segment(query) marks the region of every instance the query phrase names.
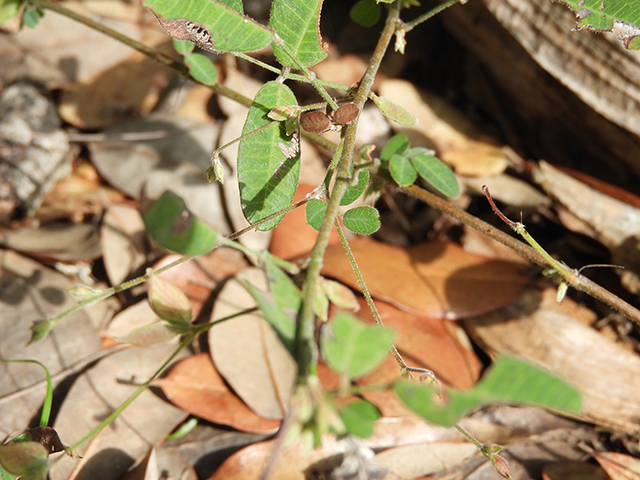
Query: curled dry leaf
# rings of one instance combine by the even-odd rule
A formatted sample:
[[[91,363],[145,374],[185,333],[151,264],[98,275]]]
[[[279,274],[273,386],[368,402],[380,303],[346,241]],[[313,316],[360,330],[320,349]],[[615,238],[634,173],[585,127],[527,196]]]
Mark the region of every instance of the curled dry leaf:
[[[360,238],[349,243],[369,290],[374,297],[387,301],[406,311],[435,318],[459,319],[487,312],[507,305],[517,297],[528,280],[520,274],[514,264],[471,254],[455,244],[437,241],[418,244],[405,248],[389,245],[367,238]],[[358,288],[358,283],[341,245],[329,245],[325,259],[322,275],[336,278],[354,288]]]
[[[252,411],[236,394],[231,391],[217,371],[208,354],[202,353],[188,358],[177,364],[166,377],[156,382],[160,386],[167,397],[176,405],[194,415],[217,424],[227,425],[242,431],[257,433],[273,433],[279,428],[280,421],[261,417]]]
[[[272,328],[259,313],[254,312],[214,325],[209,331],[208,338],[212,357],[217,369],[238,395],[256,412],[265,418],[278,419],[282,418],[296,378],[297,368],[295,361]],[[255,301],[242,285],[241,281],[248,281],[259,289],[266,290],[266,281],[264,271],[255,268],[244,270],[237,276],[226,283],[216,301],[211,319],[217,320],[256,306]]]

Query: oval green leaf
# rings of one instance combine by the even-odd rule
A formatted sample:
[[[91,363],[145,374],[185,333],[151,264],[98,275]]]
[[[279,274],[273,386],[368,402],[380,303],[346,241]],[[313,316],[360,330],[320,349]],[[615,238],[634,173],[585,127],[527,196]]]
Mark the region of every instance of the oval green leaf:
[[[166,191],[143,215],[144,224],[148,234],[163,248],[184,255],[197,255],[205,253],[213,249],[217,244],[217,233],[208,225],[195,216],[188,210],[184,201],[172,192]]]
[[[345,227],[355,233],[363,235],[370,235],[376,232],[380,227],[379,212],[373,207],[365,205],[353,208],[345,212],[343,216],[343,220]]]
[[[180,40],[188,40],[192,41],[202,48],[209,51],[240,52],[256,51],[265,47],[272,42],[272,31],[269,29],[221,2],[213,0],[182,0],[178,2],[171,0],[143,0],[143,5],[155,14],[163,27],[171,36]],[[230,5],[237,6],[237,0]]]
[[[411,161],[419,175],[432,185],[436,189],[445,195],[451,197],[457,196],[459,192],[459,186],[453,172],[440,160],[433,156],[424,155],[420,154],[412,158]]]
[[[384,116],[403,126],[413,126],[417,124],[418,120],[416,117],[400,105],[385,97],[379,97],[374,95],[372,98],[373,101],[378,107]]]
[[[368,438],[373,434],[374,426],[374,422],[381,417],[381,411],[373,404],[365,400],[361,400],[352,402],[345,406],[341,413],[341,417],[348,432],[361,438]]]
[[[319,28],[319,17],[323,0],[309,0],[293,2],[289,0],[274,0],[272,5],[270,25],[277,33],[291,52],[306,67],[310,67],[325,59],[328,53],[323,48]],[[290,56],[274,43],[272,47],[277,60],[284,66],[293,65]]]
[[[385,145],[381,153],[380,158],[383,161],[389,161],[394,154],[401,155],[409,149],[410,144],[406,136],[401,134],[397,134],[390,138]]]
[[[190,75],[197,81],[205,85],[213,85],[217,82],[218,76],[218,72],[216,67],[210,59],[204,55],[196,53],[189,55],[184,58],[184,64],[188,67]]]
[[[294,132],[291,136],[287,136],[284,122],[274,122],[266,116],[277,106],[288,105],[297,105],[296,98],[288,87],[276,81],[267,83],[259,90],[249,111],[242,131],[243,135],[253,133],[240,141],[238,152],[238,174],[240,193],[243,212],[247,220],[252,224],[286,208],[291,204],[298,183],[300,163],[300,146],[298,132]],[[284,215],[281,215],[257,227],[260,230],[270,230],[280,222]],[[266,126],[263,130],[255,131]]]
[[[327,204],[321,200],[317,199],[311,199],[307,204],[305,210],[306,220],[308,225],[309,225],[317,231],[319,231],[324,217],[326,213],[327,208]]]
[[[320,343],[323,357],[330,367],[335,371],[355,379],[361,378],[372,371],[384,360],[395,337],[395,331],[379,326],[370,326],[357,320],[351,315],[345,312],[338,312],[332,321],[322,329]]]
[[[448,390],[445,395],[447,402],[443,404],[437,390],[433,387],[418,384],[414,382],[400,381],[395,385],[394,390],[401,400],[413,411],[432,423],[444,426],[450,426],[457,422],[462,416],[477,407],[494,403],[509,403],[533,405],[563,410],[576,413],[580,411],[582,399],[579,392],[555,376],[528,363],[512,358],[500,356],[487,375],[470,390]]]
[[[397,184],[401,186],[405,186],[413,184],[417,178],[417,172],[409,160],[405,157],[400,155],[394,154],[389,161],[389,169],[392,177]]]
[[[195,48],[195,43],[185,40],[181,40],[173,39],[173,46],[177,53],[184,56],[191,54]]]
[[[359,0],[351,9],[349,15],[352,20],[359,25],[365,28],[369,28],[377,24],[381,16],[381,8],[375,0]]]
[[[355,185],[351,185],[347,188],[343,197],[340,202],[341,207],[349,204],[356,200],[366,189],[369,183],[370,177],[370,173],[367,169],[362,169],[358,171],[357,182]]]

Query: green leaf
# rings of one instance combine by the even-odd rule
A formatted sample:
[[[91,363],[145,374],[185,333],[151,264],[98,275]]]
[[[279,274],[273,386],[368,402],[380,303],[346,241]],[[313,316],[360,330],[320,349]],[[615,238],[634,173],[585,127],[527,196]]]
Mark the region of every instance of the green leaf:
[[[177,53],[184,56],[188,55],[192,53],[195,47],[194,43],[186,40],[182,40],[172,39],[173,46]]]
[[[55,322],[48,320],[35,320],[30,328],[32,332],[32,337],[29,342],[29,344],[39,341],[47,337],[48,334],[53,327]]]
[[[279,0],[274,0],[272,5],[270,21],[270,25],[277,33],[291,52],[306,67],[310,67],[318,63],[327,57],[327,53],[323,48],[322,41],[319,30],[319,17],[323,0],[307,0],[303,1]],[[277,61],[284,66],[292,66],[292,60],[275,42],[272,46]]]
[[[317,199],[311,199],[307,204],[305,210],[307,224],[309,225],[317,231],[319,231],[324,217],[326,213],[327,208],[327,204],[321,200]]]
[[[295,320],[302,302],[300,293],[293,282],[281,269],[271,262],[267,262],[266,266],[268,283],[270,292],[264,292],[248,282],[244,282],[245,287],[255,300],[264,317],[274,329],[283,343],[290,352],[294,354],[294,345],[296,326]]]
[[[417,178],[417,173],[409,159],[403,156],[394,153],[389,162],[389,169],[392,177],[397,184],[401,186],[405,186],[413,184]]]
[[[380,227],[379,212],[373,207],[365,205],[353,208],[345,212],[343,216],[343,220],[345,227],[355,233],[363,235],[370,235],[376,232]]]
[[[22,24],[27,26],[31,28],[35,28],[38,24],[40,20],[44,15],[45,12],[43,10],[29,6],[27,6],[23,12],[22,19]]]
[[[221,3],[225,5],[239,13],[242,14],[244,13],[242,0],[217,0]]]
[[[216,67],[211,60],[211,59],[204,55],[196,53],[194,53],[184,58],[184,64],[188,67],[190,75],[199,82],[205,85],[213,85],[217,82],[218,72]]]
[[[451,197],[457,196],[459,192],[459,187],[454,174],[441,160],[433,156],[424,155],[420,154],[412,158],[411,161],[419,175],[432,185],[436,189],[445,195]]]
[[[620,26],[623,32],[620,37],[627,48],[633,48],[640,34],[638,27],[640,24],[640,10],[637,2],[625,0],[609,0],[605,1],[597,0],[563,0],[559,3],[563,3],[574,11],[578,20],[575,29],[578,30],[585,28],[596,31],[611,31],[616,23]]]
[[[370,176],[370,172],[365,169],[359,169],[357,176],[357,182],[355,185],[351,185],[347,188],[343,197],[340,202],[341,207],[349,204],[356,200],[365,190],[369,184]]]
[[[202,48],[209,51],[240,52],[256,51],[269,45],[272,40],[272,31],[266,27],[245,16],[221,2],[213,0],[182,0],[178,2],[171,0],[143,0],[143,5],[155,14],[165,30],[174,38],[192,41]],[[238,1],[229,2],[232,6],[237,7]]]
[[[213,229],[190,212],[181,198],[169,191],[165,191],[161,197],[144,213],[143,218],[147,232],[162,248],[185,255],[198,255],[211,251],[217,244],[217,234]]]
[[[373,404],[364,400],[352,402],[345,406],[341,413],[342,420],[348,432],[361,438],[368,438],[373,434],[374,428],[374,422],[381,417],[381,411]]]
[[[179,288],[167,281],[152,273],[149,283],[148,301],[152,309],[157,316],[171,324],[178,325],[190,325],[193,318],[190,302],[185,294]]]
[[[488,374],[470,390],[449,390],[445,393],[446,403],[443,403],[434,387],[421,385],[414,382],[400,381],[394,387],[395,392],[410,409],[430,422],[444,426],[450,426],[457,422],[462,416],[477,407],[494,403],[510,403],[534,405],[579,413],[582,399],[579,392],[556,377],[528,363],[512,358],[500,356]]]
[[[395,154],[401,155],[409,149],[410,144],[406,136],[401,134],[397,134],[390,138],[383,149],[379,158],[383,161],[390,161],[391,157]]]
[[[387,98],[383,97],[373,96],[372,100],[378,107],[384,116],[403,126],[413,126],[417,124],[418,120],[416,117],[400,105]]]
[[[360,378],[371,372],[384,360],[395,337],[395,331],[379,326],[370,326],[357,320],[351,315],[345,312],[338,312],[330,323],[324,326],[321,332],[320,344],[323,358],[333,370],[354,379]]]
[[[238,151],[238,176],[243,213],[250,223],[254,223],[282,210],[291,204],[298,183],[300,163],[299,138],[297,131],[290,138],[286,134],[284,122],[278,122],[241,140]],[[296,98],[288,87],[276,81],[267,83],[259,90],[249,111],[241,134],[246,135],[273,122],[267,116],[272,109],[280,105],[297,105]],[[282,215],[256,228],[260,230],[271,230],[283,219]]]
[[[5,471],[12,475],[20,476],[24,480],[46,480],[49,466],[48,461],[48,452],[42,444],[35,442],[30,441],[24,442],[10,443],[0,447],[0,464]]]
[[[377,24],[381,16],[381,7],[377,4],[375,0],[360,0],[352,7],[349,14],[351,19],[356,23],[365,28],[369,28]]]
[[[21,6],[23,2],[22,0],[2,0],[0,3],[0,26],[17,16],[19,12]]]

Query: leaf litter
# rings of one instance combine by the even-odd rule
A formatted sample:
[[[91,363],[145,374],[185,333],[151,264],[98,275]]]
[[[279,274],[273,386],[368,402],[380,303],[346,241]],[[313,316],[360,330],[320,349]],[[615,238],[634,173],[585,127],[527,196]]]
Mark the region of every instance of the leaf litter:
[[[625,432],[637,427],[632,398],[621,403],[597,394],[616,390],[614,382],[632,389],[636,356],[584,325],[594,318],[567,300],[559,307],[522,290],[529,281],[521,266],[506,261],[499,249],[484,248],[485,255],[473,255],[448,242],[434,241],[407,248],[376,245],[372,240],[355,240],[353,244],[386,325],[398,331],[397,346],[410,364],[432,369],[443,383],[463,388],[471,386],[480,376],[481,364],[469,345],[462,326],[442,319],[464,319],[463,327],[491,354],[505,350],[535,359],[560,374],[570,372],[592,403],[585,413],[586,420]],[[236,319],[220,324],[209,344],[215,364],[205,352],[181,361],[159,385],[182,407],[215,423],[250,431],[274,431],[286,404],[287,386],[293,383],[295,364],[283,353],[271,352],[270,327],[256,316],[244,325]],[[233,228],[226,224],[212,186],[198,183],[219,131],[201,108],[195,121],[153,115],[112,126],[101,143],[90,143],[91,160],[108,182],[132,198],[140,198],[143,187],[153,194],[178,184],[192,206],[206,204],[199,213],[226,234],[242,224],[236,208]],[[129,50],[115,51],[100,65],[93,65],[84,48],[72,50],[55,41],[47,56],[28,55],[23,65],[15,62],[15,44],[10,48],[0,39],[0,58],[10,62],[3,81],[20,72],[54,87],[64,86],[62,116],[79,128],[105,128],[119,118],[117,91],[111,91],[99,108],[114,109],[114,115],[105,117],[76,108],[89,98],[106,93],[104,79],[141,76],[158,82],[136,91],[133,100],[120,99],[124,118],[150,113],[170,78],[149,65],[132,68]],[[28,240],[37,244],[26,251],[49,262],[88,260],[103,257],[113,283],[132,274],[157,252],[130,239],[140,234],[134,208],[94,200],[95,204],[49,210],[41,209],[42,218],[82,219],[107,209],[99,244],[99,227],[90,223],[60,226],[64,233],[43,235],[51,225],[17,233],[2,232],[2,244],[13,249],[26,249]],[[72,470],[97,479],[117,478],[137,458],[146,476],[153,476],[164,468],[154,466],[159,450],[152,449],[186,414],[155,397],[149,396],[106,430],[88,448],[83,463],[75,465],[64,459],[51,478],[68,478]],[[493,139],[473,132],[457,115],[437,100],[398,80],[382,79],[380,93],[412,110],[420,119],[414,133],[420,141],[436,147],[459,174],[484,177],[477,183],[505,170],[509,157]],[[384,413],[368,446],[389,450],[378,454],[378,462],[401,478],[436,473],[434,465],[453,452],[458,452],[456,474],[478,479],[492,467],[474,460],[463,461],[470,444],[456,442],[455,433],[425,425],[397,404],[378,396]],[[103,360],[78,377],[68,393],[56,422],[68,443],[84,434],[121,402],[132,383],[141,382],[169,351],[157,346],[153,349],[131,349],[110,360]],[[67,304],[58,300],[62,285],[73,284],[56,272],[15,258],[2,265],[2,297],[9,319],[38,317],[57,313]],[[38,358],[57,354],[65,357],[61,369],[100,346],[97,331],[102,331],[108,314],[98,318],[77,314],[54,329],[53,338],[59,343],[82,332],[84,341],[65,344],[63,356],[53,344],[41,344],[39,351],[23,347],[25,332],[16,322],[8,324],[3,351]],[[245,266],[243,261],[216,252],[165,274],[186,291],[195,315],[206,306],[214,289]],[[312,460],[299,453],[281,460],[282,478],[302,478],[302,472],[336,471],[349,454],[369,458],[354,446],[337,446],[328,440]],[[597,211],[597,221],[582,218],[596,238],[632,264],[636,249],[628,247],[629,232],[615,230],[620,216]],[[258,463],[270,457],[271,445],[259,444],[234,454],[213,478],[231,478],[233,466],[246,465],[237,478],[249,478]],[[3,432],[24,428],[40,406],[41,393],[26,393],[21,404],[1,402],[11,406],[2,419]],[[477,417],[463,420],[465,426],[483,424],[479,434],[505,443],[522,432],[522,424],[507,432],[495,422],[501,411],[497,406],[482,421]],[[573,189],[547,187],[549,177],[539,181],[549,193],[580,218],[586,207],[573,203],[586,198],[594,209],[603,199],[575,194]],[[315,236],[302,241],[289,236],[298,226],[282,228],[272,242],[273,251],[302,256]],[[534,440],[519,450],[516,445],[509,460],[519,478],[533,478],[518,460],[533,458],[555,461],[536,446]],[[505,175],[511,193],[502,200],[519,208],[538,208],[544,200],[534,190],[521,195],[517,182]],[[543,439],[542,445],[562,453],[558,458],[577,460],[559,447],[594,441],[592,434],[567,423],[574,437],[564,443]],[[336,245],[327,258],[327,273],[357,289]],[[342,56],[317,69],[358,79],[359,63]],[[116,240],[105,234],[114,211],[126,209],[130,212],[117,225],[127,228],[128,241]],[[390,358],[360,383],[390,381],[400,373]],[[132,143],[121,140],[128,132],[154,132],[159,120],[169,138]],[[240,290],[223,291],[215,304],[229,303],[228,312],[253,305],[249,298],[239,298]],[[11,392],[15,393],[40,378],[13,364]],[[240,129],[246,110],[235,105],[224,125],[230,138]],[[531,350],[534,342],[550,343],[565,356],[555,363]],[[585,359],[585,350],[609,355],[588,371],[577,369],[572,359]],[[138,15],[129,15],[133,21],[116,20],[133,36],[153,37],[138,22]],[[49,31],[75,34],[80,27],[50,13],[45,17],[59,20]],[[22,30],[19,47],[37,51],[40,39],[30,30]],[[324,173],[315,158],[309,175],[312,186]],[[128,308],[105,330],[112,334],[125,320]],[[267,400],[258,397],[265,377],[271,381]],[[34,305],[20,290],[26,289],[45,302]],[[65,67],[64,55],[77,60],[77,72]],[[566,329],[571,341],[555,339],[558,329]],[[208,388],[215,392],[216,401],[199,398]],[[332,455],[342,455],[338,462],[317,463]],[[378,262],[381,254],[403,261]],[[534,324],[538,323],[555,325],[551,333]],[[196,151],[184,150],[197,137]],[[249,345],[234,337],[254,337]],[[370,138],[387,131],[374,127]],[[123,262],[117,251],[132,252]],[[229,178],[233,187],[233,167],[227,164]],[[537,168],[555,176],[543,162]],[[231,187],[223,194],[235,203]],[[618,465],[630,459],[608,457]],[[572,190],[573,198],[563,199],[564,190]],[[214,309],[213,320],[227,313]],[[89,43],[105,38],[86,35]],[[514,311],[515,307],[529,312],[523,317]],[[570,472],[578,467],[556,463]],[[544,472],[550,478],[557,474],[549,467]],[[438,446],[423,443],[438,437]],[[313,150],[303,143],[303,156]],[[274,417],[265,421],[255,411]],[[72,194],[68,191],[57,198],[61,201]],[[581,383],[580,377],[588,378],[592,385]],[[229,402],[234,407],[212,408]],[[157,267],[176,257],[165,257]],[[489,267],[488,278],[479,273]],[[227,373],[216,377],[216,368]],[[3,260],[13,254],[3,251]]]

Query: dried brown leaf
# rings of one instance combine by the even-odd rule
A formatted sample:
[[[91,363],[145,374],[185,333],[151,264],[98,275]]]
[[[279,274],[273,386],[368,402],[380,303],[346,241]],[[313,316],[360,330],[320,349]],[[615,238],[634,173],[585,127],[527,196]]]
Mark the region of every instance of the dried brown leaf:
[[[515,299],[527,282],[526,278],[519,274],[514,264],[471,254],[454,244],[437,241],[418,244],[405,248],[384,244],[368,238],[358,238],[350,244],[365,281],[372,295],[410,312],[435,318],[459,319],[487,312],[508,304]],[[357,281],[342,247],[337,245],[328,247],[322,274],[335,278],[357,289]]]

